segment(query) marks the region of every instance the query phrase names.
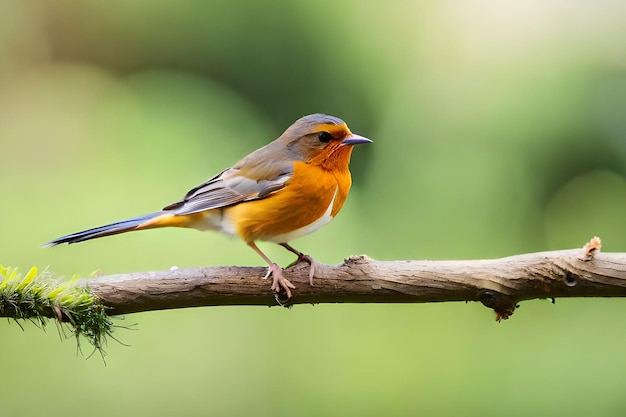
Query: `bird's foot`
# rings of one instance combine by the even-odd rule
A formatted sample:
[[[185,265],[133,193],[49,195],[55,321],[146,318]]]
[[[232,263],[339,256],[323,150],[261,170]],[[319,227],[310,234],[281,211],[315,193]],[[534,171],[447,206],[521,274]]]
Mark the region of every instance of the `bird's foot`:
[[[313,286],[313,279],[315,275],[316,269],[319,264],[316,260],[309,255],[303,254],[304,253],[299,253],[298,258],[294,263],[294,265],[300,263],[300,262],[304,262],[308,263],[310,267],[309,272],[309,282],[310,286]]]
[[[282,268],[275,263],[271,263],[268,269],[268,271],[264,278],[265,279],[269,278],[271,274],[273,278],[271,289],[276,293],[278,293],[284,290],[286,294],[288,299],[292,297],[291,289],[297,288],[288,280],[284,277]]]
[[[312,287],[313,285],[313,280],[317,266],[320,264],[316,261],[309,255],[304,254],[291,246],[287,243],[280,243],[280,245],[296,255],[297,259],[292,263],[288,267],[294,266],[303,261],[309,264],[310,268],[309,273],[309,282]]]

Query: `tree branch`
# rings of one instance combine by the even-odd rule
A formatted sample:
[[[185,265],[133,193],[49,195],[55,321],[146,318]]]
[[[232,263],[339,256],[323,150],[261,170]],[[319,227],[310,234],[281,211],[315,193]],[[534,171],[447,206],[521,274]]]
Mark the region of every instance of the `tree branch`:
[[[319,265],[313,286],[308,285],[308,264],[301,263],[285,270],[285,277],[298,286],[288,304],[331,303],[414,303],[452,301],[479,301],[496,311],[498,320],[509,318],[519,301],[538,298],[581,297],[626,297],[626,253],[599,253],[600,241],[595,238],[582,249],[534,253],[490,260],[448,261],[377,261],[364,256],[352,256],[337,266]],[[262,279],[267,268],[255,267],[209,267],[155,272],[145,272],[106,276],[84,281],[109,309],[108,314],[122,314],[153,310],[201,306],[236,305],[278,305],[277,301],[270,288],[270,282]]]

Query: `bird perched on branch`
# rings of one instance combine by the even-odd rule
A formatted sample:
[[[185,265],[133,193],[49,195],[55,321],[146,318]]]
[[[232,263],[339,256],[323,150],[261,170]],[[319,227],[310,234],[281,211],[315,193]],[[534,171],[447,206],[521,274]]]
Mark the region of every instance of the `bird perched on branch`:
[[[299,119],[276,140],[250,154],[234,165],[189,191],[182,200],[169,205],[159,211],[61,237],[42,245],[52,246],[64,243],[70,244],[92,239],[131,231],[164,227],[182,227],[203,230],[213,230],[240,237],[270,265],[266,277],[273,276],[271,289],[277,292],[284,290],[289,299],[295,286],[283,276],[283,270],[259,249],[254,241],[268,241],[277,243],[298,256],[298,260],[310,263],[309,279],[312,285],[316,262],[312,258],[291,247],[287,242],[315,231],[328,223],[342,208],[351,186],[349,163],[353,145],[372,142],[366,138],[352,133],[342,119],[322,114],[312,114]]]

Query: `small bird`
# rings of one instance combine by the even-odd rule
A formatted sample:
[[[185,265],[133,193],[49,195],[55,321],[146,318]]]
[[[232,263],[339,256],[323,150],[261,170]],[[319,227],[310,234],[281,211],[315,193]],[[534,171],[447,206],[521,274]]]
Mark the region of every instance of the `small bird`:
[[[164,227],[192,228],[203,231],[212,230],[239,237],[264,259],[269,268],[265,278],[273,277],[271,288],[276,293],[284,290],[289,299],[295,286],[283,276],[283,270],[258,248],[256,241],[267,241],[279,244],[297,256],[297,262],[304,261],[310,264],[309,277],[312,286],[316,264],[315,260],[292,247],[287,242],[311,233],[326,225],[342,208],[351,186],[349,166],[353,145],[373,142],[366,138],[352,133],[344,121],[336,117],[322,114],[313,114],[300,118],[277,139],[252,153],[202,184],[190,190],[183,199],[167,206],[159,211],[64,236],[41,245],[45,247],[66,243],[70,244],[101,237],[132,231]]]

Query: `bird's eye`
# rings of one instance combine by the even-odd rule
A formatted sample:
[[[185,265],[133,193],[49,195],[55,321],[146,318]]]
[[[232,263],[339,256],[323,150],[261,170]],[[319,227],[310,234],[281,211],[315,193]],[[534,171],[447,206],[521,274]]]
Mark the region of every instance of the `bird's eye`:
[[[318,137],[320,141],[321,142],[325,143],[330,141],[333,137],[329,132],[323,131],[319,133]]]

